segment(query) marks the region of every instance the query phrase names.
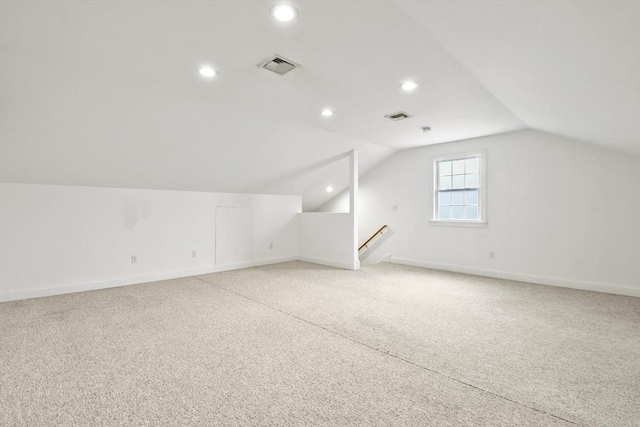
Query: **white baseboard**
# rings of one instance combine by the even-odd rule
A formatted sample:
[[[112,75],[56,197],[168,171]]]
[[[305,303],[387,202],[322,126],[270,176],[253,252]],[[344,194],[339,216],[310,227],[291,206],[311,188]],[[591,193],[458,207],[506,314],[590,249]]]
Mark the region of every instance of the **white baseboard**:
[[[381,263],[386,263],[390,262],[390,260],[391,254],[386,254],[380,257],[375,261],[367,259],[362,261],[360,265],[366,266],[373,265]]]
[[[607,283],[586,281],[549,276],[537,275],[488,269],[468,267],[454,264],[444,264],[412,259],[402,258],[391,256],[389,261],[392,263],[448,271],[476,275],[532,283],[560,287],[599,292],[629,296],[640,297],[640,288],[636,288]]]
[[[156,273],[114,278],[105,280],[89,281],[51,285],[52,286],[35,287],[17,290],[12,290],[4,291],[0,297],[0,302],[12,301],[25,299],[59,295],[77,292],[81,292],[151,282],[192,276],[215,272],[211,267]]]
[[[294,261],[298,260],[298,256],[286,256],[284,257],[280,257],[266,258],[244,262],[222,265],[216,265],[214,272],[220,272],[248,268],[266,265],[275,264],[286,262]]]
[[[353,266],[346,262],[306,256],[288,256],[282,257],[268,258],[220,266],[155,273],[117,278],[97,281],[70,283],[41,287],[4,291],[0,297],[0,302],[14,301],[18,300],[94,290],[200,275],[232,270],[280,263],[298,260],[323,265],[344,269],[353,270]],[[384,255],[378,262],[386,262],[490,277],[554,286],[607,293],[640,297],[640,289],[606,283],[585,281],[547,276],[527,274],[469,267],[452,264],[444,264]]]
[[[76,282],[39,287],[34,287],[25,289],[4,291],[0,296],[0,302],[4,302],[58,295],[117,287],[180,278],[195,276],[223,271],[273,264],[297,260],[297,256],[290,256],[286,257],[269,258],[222,266],[214,266],[192,269],[180,270],[123,277],[104,280]]]
[[[323,258],[312,257],[306,256],[298,256],[297,259],[301,261],[317,264],[333,267],[339,268],[343,269],[354,270],[354,266],[350,263],[342,261],[325,259]]]

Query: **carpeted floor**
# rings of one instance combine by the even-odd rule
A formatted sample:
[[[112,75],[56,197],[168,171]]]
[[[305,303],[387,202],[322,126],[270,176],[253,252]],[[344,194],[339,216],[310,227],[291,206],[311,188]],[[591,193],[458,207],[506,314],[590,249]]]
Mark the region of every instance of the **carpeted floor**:
[[[0,304],[0,426],[234,425],[280,425],[541,426],[637,426],[640,415],[640,299],[521,283],[387,264],[376,265],[354,272],[296,262],[182,279]]]

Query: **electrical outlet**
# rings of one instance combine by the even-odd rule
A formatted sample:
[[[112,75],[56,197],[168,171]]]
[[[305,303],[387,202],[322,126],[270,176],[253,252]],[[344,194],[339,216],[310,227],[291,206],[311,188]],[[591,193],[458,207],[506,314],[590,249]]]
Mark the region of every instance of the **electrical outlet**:
[[[197,257],[197,253],[196,250],[192,250],[192,257]]]
[[[494,253],[493,251],[489,253],[489,257],[490,259],[494,259],[495,257],[495,251]]]
[[[136,255],[132,255],[131,258],[131,263],[135,264],[136,262],[137,264],[137,257]]]
[[[398,206],[399,205],[396,204],[392,205],[392,211],[398,211]]]
[[[268,248],[273,249],[274,248],[274,244],[272,243],[270,243],[270,247]]]

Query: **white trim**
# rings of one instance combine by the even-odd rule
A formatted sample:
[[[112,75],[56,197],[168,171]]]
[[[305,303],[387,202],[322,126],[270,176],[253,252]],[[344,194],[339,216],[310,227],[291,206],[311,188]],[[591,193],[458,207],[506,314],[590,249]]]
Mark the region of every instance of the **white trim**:
[[[378,261],[373,261],[369,260],[369,258],[366,259],[361,262],[361,265],[368,266],[377,264],[382,263],[388,263],[391,256],[391,254],[386,253],[388,254],[383,255],[376,260]]]
[[[286,262],[297,261],[299,257],[295,256],[285,256],[281,257],[264,258],[252,261],[252,267],[256,267],[265,265],[269,265],[282,263]]]
[[[263,259],[248,261],[216,266],[214,272],[220,272],[241,269],[280,263],[292,261],[295,261],[299,258],[295,256],[287,256],[285,257],[263,258]]]
[[[430,188],[432,193],[429,199],[431,204],[430,208],[431,214],[429,221],[429,226],[468,227],[472,227],[481,228],[486,227],[487,221],[487,149],[481,149],[472,151],[435,156],[430,157],[431,178],[432,180]],[[475,157],[480,159],[479,182],[478,211],[479,221],[453,220],[441,220],[437,219],[437,188],[439,178],[437,164],[440,161],[454,160]]]
[[[211,273],[215,271],[210,267],[196,269],[180,270],[158,273],[153,273],[102,280],[66,283],[40,287],[34,287],[23,289],[4,291],[0,298],[1,302],[41,297],[58,295],[124,286],[192,276],[202,274]]]
[[[389,263],[391,259],[391,254],[385,254],[376,261],[376,264],[383,263]]]
[[[298,256],[297,259],[301,261],[333,267],[350,270],[354,270],[354,266],[352,263],[341,261],[336,260],[332,260],[321,258],[305,256]]]
[[[440,155],[432,156],[431,159],[433,162],[438,161],[456,160],[464,158],[468,158],[486,155],[486,149],[480,149],[478,150],[474,150],[462,152],[458,152],[444,155]]]
[[[216,265],[214,271],[215,272],[221,272],[240,269],[248,268],[253,267],[253,261],[242,261],[244,262],[239,262],[228,264],[220,265]]]
[[[442,220],[429,220],[429,224],[433,226],[456,227],[484,228],[488,227],[486,221],[464,221],[448,220],[450,221]]]
[[[154,273],[103,280],[77,282],[40,287],[35,287],[24,289],[4,291],[0,296],[0,302],[4,302],[58,295],[132,285],[172,279],[189,277],[237,269],[294,261],[299,258],[295,256],[285,256],[287,257],[267,258],[246,262],[223,266],[212,266],[193,269],[169,271],[169,272]]]
[[[398,264],[420,267],[455,272],[497,278],[531,283],[552,286],[614,294],[637,297],[640,297],[640,288],[636,288],[614,284],[548,276],[488,269],[470,267],[452,264],[442,264],[419,260],[395,257],[391,256],[390,262]]]
[[[348,215],[351,213],[349,212],[298,212],[298,214],[307,215],[330,215],[341,214]],[[343,193],[339,193],[338,195],[339,195]]]

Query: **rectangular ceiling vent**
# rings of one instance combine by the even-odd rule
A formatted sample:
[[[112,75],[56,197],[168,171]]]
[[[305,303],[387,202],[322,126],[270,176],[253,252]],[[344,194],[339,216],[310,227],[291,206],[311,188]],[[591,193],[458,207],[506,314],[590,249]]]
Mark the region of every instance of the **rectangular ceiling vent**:
[[[283,75],[288,72],[301,66],[279,55],[274,55],[276,56],[270,58],[266,61],[260,64],[261,67],[274,72],[280,75]]]
[[[390,114],[385,116],[385,118],[387,118],[391,120],[396,121],[403,120],[412,117],[412,116],[404,112],[398,112],[396,113]]]

